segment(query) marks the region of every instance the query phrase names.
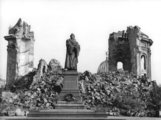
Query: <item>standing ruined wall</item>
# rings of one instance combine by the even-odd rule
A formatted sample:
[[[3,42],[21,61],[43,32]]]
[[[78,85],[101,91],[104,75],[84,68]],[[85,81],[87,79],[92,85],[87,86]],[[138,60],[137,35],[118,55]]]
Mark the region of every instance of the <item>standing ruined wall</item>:
[[[9,35],[4,37],[8,42],[7,51],[8,55],[7,56],[7,67],[6,84],[9,88],[10,87],[16,79],[20,78],[20,77],[25,75],[31,71],[32,71],[33,67],[34,57],[34,33],[30,31],[30,25],[29,25],[25,22],[20,19],[19,19],[15,26],[9,29]]]
[[[131,63],[130,59],[131,61],[130,45],[129,40],[128,42],[127,34],[123,31],[119,31],[118,33],[114,33],[110,34],[109,43],[109,71],[116,71],[117,69],[117,64],[118,62],[122,62],[123,64],[123,69],[127,71],[131,72]]]
[[[109,37],[109,71],[113,71],[117,70],[117,64],[118,62],[122,62],[123,66],[123,69],[126,71],[131,72],[139,76],[146,75],[150,80],[151,78],[151,52],[150,48],[153,42],[149,37],[142,32],[141,32],[139,27],[138,26],[130,27],[132,26],[128,27],[126,31],[113,32]]]

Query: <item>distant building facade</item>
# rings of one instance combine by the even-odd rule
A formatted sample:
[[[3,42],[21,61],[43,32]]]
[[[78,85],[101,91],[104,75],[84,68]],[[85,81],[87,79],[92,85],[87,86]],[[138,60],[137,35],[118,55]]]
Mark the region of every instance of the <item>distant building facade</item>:
[[[6,84],[8,87],[12,85],[14,81],[15,80],[25,75],[31,71],[32,71],[34,62],[34,33],[30,31],[30,25],[29,25],[25,22],[20,19],[19,19],[15,26],[9,29],[9,35],[4,37],[8,42],[7,51],[7,71],[6,80]]]
[[[106,60],[102,62],[101,63],[98,68],[97,73],[107,73],[109,70],[108,55],[108,52],[106,52]]]

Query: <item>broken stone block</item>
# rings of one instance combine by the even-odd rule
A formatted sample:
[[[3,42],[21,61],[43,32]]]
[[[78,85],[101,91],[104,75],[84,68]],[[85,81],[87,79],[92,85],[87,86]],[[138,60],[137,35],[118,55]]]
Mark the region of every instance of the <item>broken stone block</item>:
[[[62,68],[59,61],[55,59],[51,59],[48,66],[49,66],[49,71],[53,71],[54,72],[58,71],[61,72],[62,70]]]

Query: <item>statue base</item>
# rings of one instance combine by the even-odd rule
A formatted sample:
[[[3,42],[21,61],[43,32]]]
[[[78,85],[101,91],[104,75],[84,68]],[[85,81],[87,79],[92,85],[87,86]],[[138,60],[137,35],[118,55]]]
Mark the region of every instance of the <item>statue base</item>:
[[[75,102],[76,101],[80,101],[81,99],[80,100],[80,95],[78,83],[78,72],[76,71],[64,71],[63,75],[64,74],[63,88],[59,96],[58,102],[59,101],[64,101],[66,96],[69,95],[73,96]]]

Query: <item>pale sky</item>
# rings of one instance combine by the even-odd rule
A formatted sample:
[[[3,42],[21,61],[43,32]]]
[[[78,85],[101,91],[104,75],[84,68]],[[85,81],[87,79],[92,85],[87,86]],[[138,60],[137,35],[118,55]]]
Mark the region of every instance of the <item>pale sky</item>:
[[[78,71],[83,72],[86,70],[88,70],[94,73],[97,72],[97,69],[100,63],[105,60],[106,56],[105,53],[108,49],[108,40],[109,34],[115,31],[116,32],[120,30],[126,30],[127,26],[137,26],[141,27],[141,31],[148,35],[154,42],[151,48],[152,52],[152,79],[157,81],[157,83],[161,84],[160,74],[161,72],[160,68],[161,68],[161,26],[161,1],[157,0],[91,0],[0,0],[0,66],[0,78],[5,79],[6,75],[7,55],[7,41],[3,39],[5,35],[8,35],[8,30],[9,26],[14,26],[20,17],[30,25],[31,25],[31,30],[34,31],[35,39],[34,66],[37,67],[38,62],[41,58],[45,59],[47,63],[53,58],[59,60],[62,66],[64,66],[66,50],[65,42],[69,37],[71,33],[75,34],[77,40],[81,46],[80,57],[79,55]]]

